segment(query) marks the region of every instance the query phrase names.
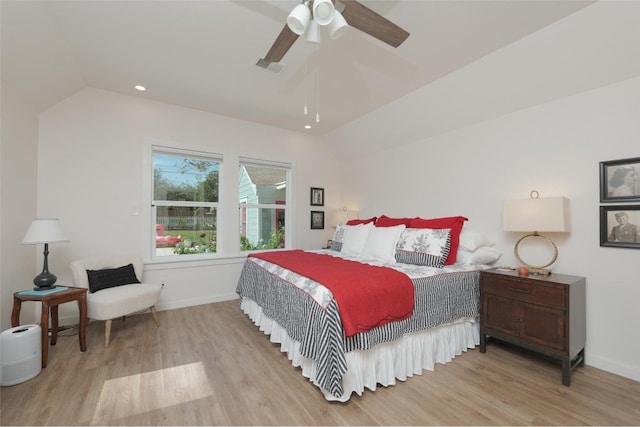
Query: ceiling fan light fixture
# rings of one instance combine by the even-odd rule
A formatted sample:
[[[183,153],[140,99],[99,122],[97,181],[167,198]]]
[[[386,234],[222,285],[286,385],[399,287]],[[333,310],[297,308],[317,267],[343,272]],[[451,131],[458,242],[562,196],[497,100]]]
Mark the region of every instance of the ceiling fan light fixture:
[[[334,40],[339,38],[344,35],[349,27],[348,24],[343,16],[340,12],[336,10],[334,14],[334,18],[329,25],[328,28],[330,36]]]
[[[307,27],[305,34],[305,41],[312,43],[321,43],[321,35],[320,26],[316,22],[312,20]]]
[[[321,25],[328,25],[334,18],[335,7],[332,0],[314,0],[312,8],[314,21]]]
[[[311,12],[308,5],[308,2],[305,2],[296,6],[287,17],[286,22],[288,26],[291,31],[298,35],[302,35],[305,31],[311,19]]]

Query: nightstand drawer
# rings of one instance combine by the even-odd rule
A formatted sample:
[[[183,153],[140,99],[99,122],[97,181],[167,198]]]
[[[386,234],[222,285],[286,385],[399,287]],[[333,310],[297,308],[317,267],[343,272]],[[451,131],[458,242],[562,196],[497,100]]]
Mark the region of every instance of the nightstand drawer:
[[[525,280],[515,280],[511,278],[492,277],[488,275],[484,277],[482,289],[484,293],[490,294],[519,301],[544,305],[561,308],[565,308],[565,292],[563,287],[557,286],[547,286],[543,284],[529,282]]]

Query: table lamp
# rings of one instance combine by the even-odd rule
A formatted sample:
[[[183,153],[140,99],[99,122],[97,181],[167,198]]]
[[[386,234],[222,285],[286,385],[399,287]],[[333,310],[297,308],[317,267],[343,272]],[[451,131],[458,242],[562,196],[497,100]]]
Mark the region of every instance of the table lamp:
[[[35,277],[33,282],[36,286],[33,290],[40,291],[56,288],[54,285],[57,279],[55,275],[49,272],[48,267],[48,247],[49,243],[61,243],[69,241],[62,230],[59,219],[55,218],[46,218],[44,219],[37,219],[32,222],[23,239],[23,244],[44,244],[44,264],[42,273]]]
[[[516,242],[514,249],[514,253],[519,262],[528,269],[530,273],[542,275],[550,275],[550,270],[546,268],[550,266],[557,260],[558,252],[556,244],[549,238],[538,233],[541,232],[569,232],[569,207],[568,200],[563,197],[539,198],[538,192],[534,190],[530,195],[530,199],[505,201],[503,205],[503,230],[511,232],[529,232]],[[538,266],[529,264],[521,258],[518,248],[521,242],[530,237],[543,238],[549,242],[553,248],[553,258],[546,264]]]
[[[346,224],[350,220],[357,219],[359,212],[357,211],[348,210],[345,205],[341,210],[335,211],[332,217],[332,225],[335,229],[338,225],[342,225]]]

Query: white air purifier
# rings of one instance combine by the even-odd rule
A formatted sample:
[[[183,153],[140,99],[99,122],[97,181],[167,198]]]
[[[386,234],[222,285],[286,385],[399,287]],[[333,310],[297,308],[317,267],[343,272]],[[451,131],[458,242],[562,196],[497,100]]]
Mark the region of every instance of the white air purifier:
[[[41,326],[32,324],[15,327],[4,331],[0,335],[0,357],[1,369],[0,386],[7,386],[15,385],[31,379],[38,375],[41,371],[42,362],[41,356]]]

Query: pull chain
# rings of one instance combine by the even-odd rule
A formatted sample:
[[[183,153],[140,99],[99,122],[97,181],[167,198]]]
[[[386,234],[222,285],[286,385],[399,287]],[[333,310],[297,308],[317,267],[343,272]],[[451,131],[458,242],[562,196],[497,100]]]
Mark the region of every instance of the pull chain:
[[[318,44],[316,52],[317,56],[317,83],[316,87],[317,95],[316,119],[316,123],[320,123],[320,51],[319,53],[320,48]]]
[[[305,95],[304,110],[304,115],[308,115],[308,106],[307,108],[308,100],[308,82],[305,82]],[[309,77],[308,74],[308,56],[305,60],[305,78],[307,81]]]

